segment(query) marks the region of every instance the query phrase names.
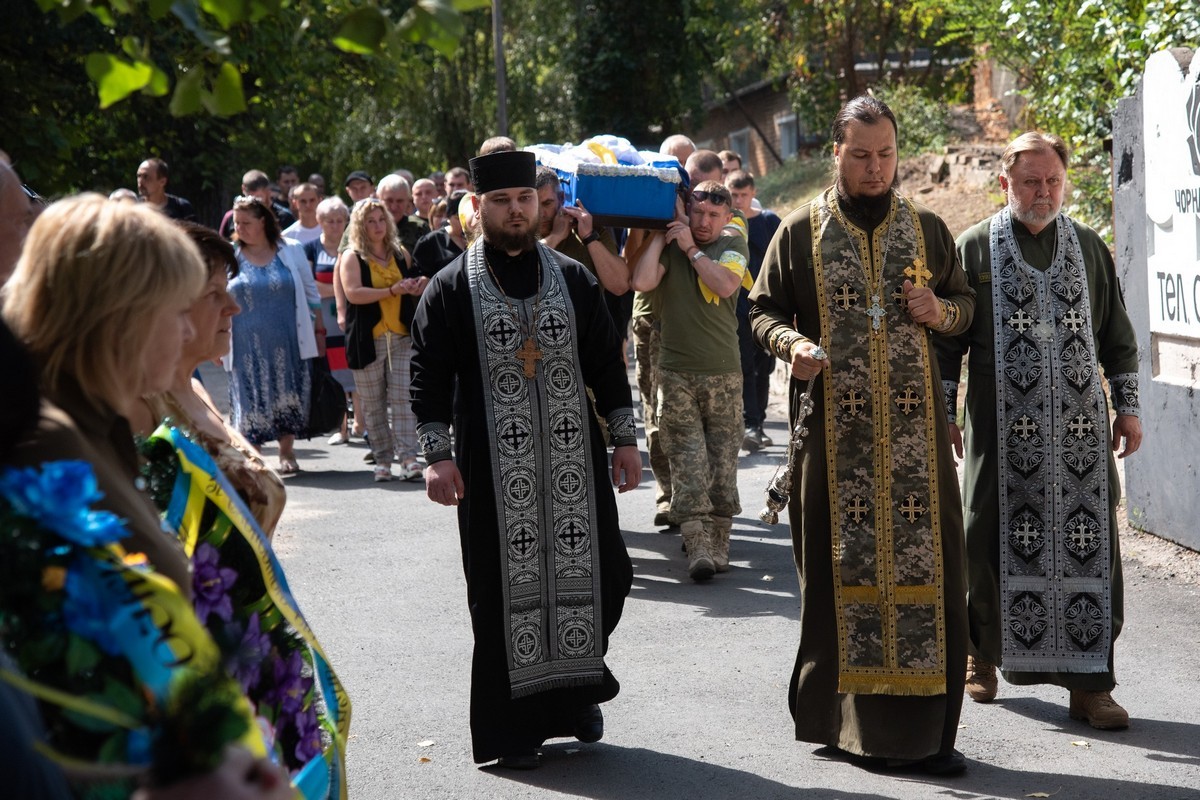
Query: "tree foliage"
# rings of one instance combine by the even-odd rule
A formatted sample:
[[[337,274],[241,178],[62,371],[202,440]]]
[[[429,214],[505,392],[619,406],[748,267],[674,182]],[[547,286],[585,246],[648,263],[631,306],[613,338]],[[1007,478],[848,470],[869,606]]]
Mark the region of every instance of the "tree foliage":
[[[354,168],[380,175],[402,166],[419,173],[466,163],[482,139],[497,133],[497,95],[489,0],[14,0],[0,34],[0,102],[9,113],[0,118],[0,145],[15,157],[24,176],[48,194],[132,184],[137,162],[153,154],[171,163],[171,190],[189,196],[208,220],[225,208],[244,170],[257,166],[271,174],[283,162],[326,174],[334,187]],[[503,0],[509,133],[522,143],[576,141],[596,133],[617,133],[648,147],[672,132],[700,128],[703,103],[763,79],[785,81],[805,129],[823,131],[842,102],[871,88],[899,107],[905,146],[936,147],[944,127],[943,103],[966,97],[971,57],[983,51],[1021,76],[1030,123],[1060,133],[1074,146],[1075,212],[1102,227],[1107,220],[1107,160],[1101,149],[1115,101],[1133,90],[1148,54],[1167,46],[1200,44],[1200,21],[1190,0],[1131,0],[1117,5],[1096,0],[702,0]]]
[[[970,51],[960,42],[947,38],[946,3],[941,0],[892,0],[886,3],[863,0],[772,0],[766,3],[738,0],[727,40],[728,51],[738,55],[722,64],[728,71],[744,70],[747,64],[764,65],[766,73],[787,78],[795,108],[809,129],[824,130],[844,102],[876,86],[913,86],[930,99],[943,101],[960,99],[966,92]]]
[[[683,4],[669,0],[588,0],[583,5],[575,44],[568,62],[576,77],[575,107],[581,135],[615,132],[643,145],[658,144],[665,134],[677,132],[687,116],[699,110],[702,81],[706,71],[699,50],[685,35],[689,18]]]
[[[1071,212],[1107,234],[1111,231],[1111,169],[1103,144],[1111,134],[1112,113],[1119,98],[1133,94],[1149,55],[1159,50],[1175,46],[1200,47],[1200,20],[1193,0],[1130,0],[1121,4],[1094,0],[1064,0],[1049,4],[1035,0],[959,0],[952,8],[955,25],[950,34],[978,48],[1019,76],[1028,127],[1052,131],[1066,139],[1074,151],[1071,175],[1074,186]]]

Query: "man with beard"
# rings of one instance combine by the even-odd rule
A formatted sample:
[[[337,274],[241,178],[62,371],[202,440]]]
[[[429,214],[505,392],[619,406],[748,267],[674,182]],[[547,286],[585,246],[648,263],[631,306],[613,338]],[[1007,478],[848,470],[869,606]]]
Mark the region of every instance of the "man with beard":
[[[738,452],[742,439],[742,385],[737,334],[736,297],[746,273],[748,253],[745,236],[724,231],[734,215],[729,191],[716,180],[703,180],[690,192],[686,213],[681,203],[678,216],[664,232],[656,232],[640,252],[633,273],[633,287],[640,292],[654,292],[650,308],[662,331],[657,368],[656,412],[663,448],[669,463],[672,490],[671,516],[678,522],[688,556],[688,576],[701,582],[729,569],[729,541],[733,516],[741,511],[736,478]]]
[[[930,332],[960,333],[970,323],[974,297],[957,265],[952,237],[942,220],[895,191],[898,129],[890,108],[865,95],[846,103],[832,125],[837,183],[785,218],[767,250],[762,270],[750,294],[752,327],[759,344],[791,364],[792,425],[797,423],[798,396],[815,377],[807,436],[796,458],[788,515],[802,593],[800,643],[788,694],[797,739],[829,746],[866,765],[952,775],[966,769],[965,759],[954,748],[960,712],[967,641],[961,508]]]
[[[1137,341],[1123,302],[1111,253],[1094,230],[1060,213],[1066,179],[1067,148],[1059,136],[1025,132],[1003,152],[1000,185],[1008,196],[1008,207],[963,233],[956,243],[968,281],[979,295],[978,313],[963,335],[938,342],[953,444],[962,457],[964,440],[954,421],[962,356],[969,353],[966,429],[965,500],[971,651],[965,690],[976,702],[990,702],[997,693],[996,664],[1010,683],[1021,685],[1048,683],[1070,690],[1069,715],[1102,730],[1128,727],[1128,713],[1114,701],[1113,645],[1123,622],[1123,590],[1116,515],[1121,490],[1112,451],[1128,457],[1140,447]],[[1116,412],[1110,435],[1108,406],[1098,369],[1103,366]]]
[[[638,486],[641,469],[630,392],[617,336],[595,279],[582,266],[537,243],[538,217],[534,156],[527,152],[499,152],[470,160],[483,236],[434,277],[423,296],[413,323],[412,396],[426,469],[427,496],[437,503],[456,506],[475,641],[472,665],[471,722],[474,760],[518,769],[538,766],[537,748],[548,738],[571,736],[592,743],[603,735],[603,720],[598,704],[614,698],[620,686],[604,662],[609,637],[618,622],[632,579],[632,566],[620,533],[614,495],[606,477],[623,493]],[[594,394],[596,411],[606,417],[613,449],[611,467],[585,390]]]

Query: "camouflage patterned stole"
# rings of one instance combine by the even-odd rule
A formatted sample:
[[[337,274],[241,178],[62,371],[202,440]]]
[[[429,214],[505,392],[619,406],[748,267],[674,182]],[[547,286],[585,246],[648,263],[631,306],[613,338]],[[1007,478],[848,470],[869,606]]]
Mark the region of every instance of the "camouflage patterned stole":
[[[839,693],[921,695],[944,694],[946,669],[943,566],[933,402],[940,402],[940,387],[934,387],[926,329],[909,318],[901,290],[905,278],[928,277],[925,246],[916,209],[908,200],[896,194],[886,220],[876,229],[874,240],[843,217],[833,187],[814,203],[812,217],[813,263],[821,317],[821,333],[834,361],[824,380],[825,434],[839,654]]]
[[[1044,273],[1025,262],[1014,236],[1009,208],[993,217],[990,230],[999,467],[1000,593],[1003,634],[1002,665],[1006,670],[1040,672],[1107,672],[1111,640],[1111,597],[1107,436],[1108,415],[1099,377],[1083,254],[1069,217],[1058,215],[1055,259]]]
[[[579,339],[574,312],[563,276],[552,250],[538,244],[543,280],[535,297],[507,302],[486,268],[481,238],[468,250],[467,263],[484,385],[484,406],[488,430],[493,431],[491,462],[495,498],[472,498],[472,502],[495,502],[502,552],[504,616],[508,626],[507,650],[511,695],[514,699],[555,688],[597,684],[603,680],[599,561],[596,538],[597,525],[587,402],[577,348]],[[527,377],[520,355],[529,330],[541,355],[532,378]]]

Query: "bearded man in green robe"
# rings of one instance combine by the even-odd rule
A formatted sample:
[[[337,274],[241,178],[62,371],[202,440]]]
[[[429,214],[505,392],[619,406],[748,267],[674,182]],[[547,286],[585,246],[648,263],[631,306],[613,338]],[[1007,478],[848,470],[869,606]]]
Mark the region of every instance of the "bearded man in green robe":
[[[811,418],[794,473],[789,516],[802,597],[800,642],[788,696],[797,739],[824,745],[872,767],[900,767],[938,774],[963,772],[967,761],[954,747],[961,708],[967,641],[961,508],[931,337],[935,331],[956,335],[969,325],[975,301],[957,264],[952,237],[943,220],[896,191],[898,125],[890,109],[873,97],[858,97],[841,109],[832,127],[837,183],[787,217],[773,238],[750,296],[752,329],[758,344],[792,365],[791,417],[794,430],[804,385],[815,376]]]
[[[1053,684],[1070,690],[1069,715],[1102,730],[1128,727],[1128,713],[1110,696],[1115,683],[1113,647],[1123,621],[1123,595],[1116,513],[1120,490],[1112,451],[1126,457],[1138,449],[1142,436],[1139,418],[1137,342],[1122,299],[1111,254],[1097,232],[1061,212],[1068,160],[1066,144],[1054,134],[1026,133],[1014,140],[1003,153],[1000,185],[1009,198],[1007,208],[963,233],[956,244],[968,282],[977,291],[977,312],[967,332],[937,342],[953,440],[961,458],[964,439],[954,422],[962,357],[968,355],[964,489],[971,645],[966,691],[976,702],[990,702],[997,694],[996,666],[1012,685]],[[1101,380],[1101,367],[1117,414],[1110,430],[1108,401]]]

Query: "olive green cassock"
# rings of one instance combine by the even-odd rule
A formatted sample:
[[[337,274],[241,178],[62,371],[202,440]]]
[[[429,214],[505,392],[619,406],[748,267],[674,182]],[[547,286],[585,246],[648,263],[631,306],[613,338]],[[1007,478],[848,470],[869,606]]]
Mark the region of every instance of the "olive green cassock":
[[[1072,690],[1107,691],[1114,687],[1113,651],[1110,645],[1106,672],[1016,671],[1002,669],[1002,628],[999,579],[999,467],[997,454],[995,359],[989,217],[961,234],[956,244],[967,281],[977,294],[976,314],[968,330],[956,337],[934,337],[944,381],[958,383],[964,353],[967,357],[968,381],[965,405],[966,412],[963,496],[967,547],[968,609],[972,653],[988,662],[1001,665],[1004,678],[1015,685],[1052,684]],[[1107,376],[1138,372],[1136,336],[1123,304],[1111,254],[1101,238],[1090,228],[1072,220],[1083,254],[1097,359]],[[1120,486],[1110,444],[1111,431],[1106,428],[1103,440],[1108,460],[1108,477],[1112,642],[1118,637],[1123,621],[1123,588],[1116,517]],[[1021,222],[1013,221],[1013,233],[1022,257],[1035,269],[1046,271],[1055,258],[1056,224],[1051,224],[1034,236]]]
[[[967,641],[962,521],[955,466],[951,455],[944,407],[932,396],[931,452],[936,455],[928,469],[938,488],[938,514],[943,599],[937,622],[944,627],[943,644],[944,693],[839,692],[840,646],[835,594],[835,559],[833,541],[842,532],[833,530],[827,467],[826,415],[837,413],[826,405],[822,384],[831,370],[839,370],[839,353],[830,353],[832,367],[816,380],[813,393],[814,407],[795,471],[788,513],[801,593],[800,641],[789,691],[789,701],[797,740],[833,746],[857,755],[902,759],[920,759],[951,750],[955,741],[962,702]],[[766,252],[762,270],[750,294],[752,330],[758,343],[789,363],[792,329],[814,343],[820,336],[820,295],[813,263],[812,202],[791,213],[783,222]],[[915,206],[928,270],[933,273],[927,285],[958,308],[957,332],[970,321],[974,298],[956,261],[953,239],[942,220],[927,208]],[[888,325],[916,325],[893,306],[903,276],[891,275],[883,288],[884,302],[889,304]],[[864,299],[855,309],[861,313],[840,315],[843,324],[860,326],[852,334],[869,338],[872,324]],[[881,223],[864,220],[841,202],[840,207],[851,223],[871,234],[872,251],[879,257],[875,237]],[[930,370],[936,388],[941,386],[931,345],[927,347],[926,364],[912,363],[912,371]],[[798,398],[806,382],[791,379],[791,416],[794,422]]]

